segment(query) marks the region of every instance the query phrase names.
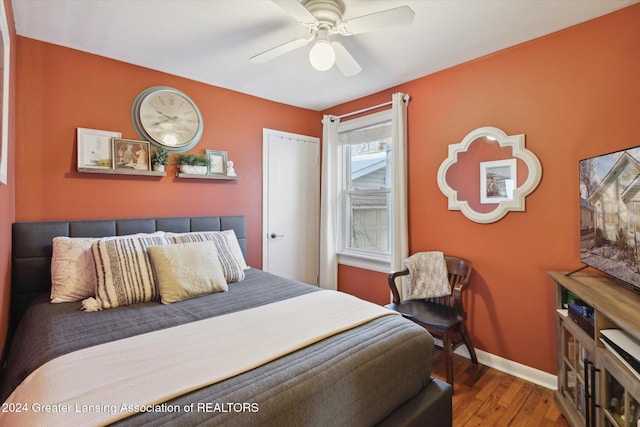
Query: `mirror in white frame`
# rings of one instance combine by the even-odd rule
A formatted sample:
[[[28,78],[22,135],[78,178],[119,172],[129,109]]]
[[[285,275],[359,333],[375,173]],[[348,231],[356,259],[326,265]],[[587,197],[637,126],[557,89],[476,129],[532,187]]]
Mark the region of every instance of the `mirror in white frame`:
[[[469,219],[478,223],[492,223],[498,221],[511,211],[525,211],[525,198],[536,189],[541,179],[542,171],[540,162],[534,154],[525,148],[524,134],[510,136],[498,128],[492,127],[483,127],[470,132],[460,143],[449,145],[448,156],[439,167],[437,179],[440,190],[448,197],[448,210],[459,210]]]

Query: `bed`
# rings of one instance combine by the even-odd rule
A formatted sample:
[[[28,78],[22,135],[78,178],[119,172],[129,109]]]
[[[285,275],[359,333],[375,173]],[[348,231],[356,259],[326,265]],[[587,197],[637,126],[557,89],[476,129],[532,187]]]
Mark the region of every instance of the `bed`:
[[[51,266],[52,242],[55,237],[96,238],[133,235],[137,233],[192,233],[232,230],[242,254],[246,253],[246,224],[243,216],[117,219],[15,223],[13,227],[11,313],[7,357],[2,377],[0,425],[64,421],[66,425],[80,424],[159,425],[178,422],[182,425],[269,426],[296,425],[394,426],[409,425],[451,426],[451,387],[431,377],[433,340],[426,331],[400,316],[382,313],[329,333],[319,331],[314,339],[286,350],[276,349],[266,362],[254,363],[251,368],[225,374],[220,380],[208,371],[225,364],[258,357],[254,348],[279,346],[302,330],[311,330],[321,322],[312,320],[305,325],[304,312],[332,307],[337,314],[359,310],[361,303],[349,300],[344,304],[358,303],[358,310],[341,308],[342,300],[334,301],[337,292],[320,290],[314,286],[294,282],[251,267],[243,271],[243,279],[230,284],[223,292],[210,293],[165,305],[157,300],[117,306],[93,312],[82,312],[82,301],[51,304]],[[118,360],[116,370],[141,365],[140,377],[126,379],[136,386],[121,388],[88,404],[64,405],[42,397],[40,389],[56,388],[51,393],[65,393],[78,387],[109,389],[112,361],[107,356]],[[205,383],[176,390],[171,389],[187,375],[174,375],[184,366]],[[153,393],[137,400],[137,384]],[[43,374],[49,368],[65,358],[57,373]],[[278,317],[281,325],[269,330],[269,316]],[[193,350],[181,340],[196,337]],[[160,367],[146,365],[149,360],[160,363]],[[118,346],[127,343],[127,354]],[[201,351],[214,352],[204,358]],[[281,332],[282,338],[270,339]]]

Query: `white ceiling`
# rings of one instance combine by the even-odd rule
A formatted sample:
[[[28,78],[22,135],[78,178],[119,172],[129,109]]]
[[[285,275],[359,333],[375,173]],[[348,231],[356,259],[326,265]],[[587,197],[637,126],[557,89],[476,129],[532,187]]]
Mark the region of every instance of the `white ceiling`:
[[[640,0],[345,0],[344,20],[402,5],[409,5],[416,14],[412,26],[393,28],[346,37],[336,36],[364,69],[356,76],[344,77],[336,67],[324,72],[314,70],[308,62],[309,45],[264,64],[255,64],[249,61],[250,57],[290,40],[309,36],[308,32],[276,4],[269,0],[13,0],[16,30],[19,35],[92,53],[278,102],[314,110],[320,110],[388,88],[620,9]]]

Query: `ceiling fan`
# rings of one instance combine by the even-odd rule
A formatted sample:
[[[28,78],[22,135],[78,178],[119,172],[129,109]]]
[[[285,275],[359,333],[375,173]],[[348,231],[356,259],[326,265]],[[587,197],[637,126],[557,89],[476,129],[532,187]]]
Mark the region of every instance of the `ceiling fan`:
[[[413,21],[415,14],[409,6],[402,6],[377,12],[343,21],[344,3],[340,0],[271,0],[311,32],[310,38],[299,38],[275,47],[250,58],[253,63],[264,63],[313,42],[309,56],[312,66],[321,72],[329,69],[335,64],[345,76],[352,76],[358,74],[362,69],[358,63],[340,42],[329,40],[331,35],[349,36],[391,27],[410,25]]]

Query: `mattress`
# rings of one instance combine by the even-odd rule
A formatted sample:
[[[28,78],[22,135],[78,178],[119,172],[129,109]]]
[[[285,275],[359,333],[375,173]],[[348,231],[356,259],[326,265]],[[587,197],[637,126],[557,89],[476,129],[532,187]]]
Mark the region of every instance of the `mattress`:
[[[367,426],[378,423],[407,401],[420,394],[431,382],[433,339],[422,328],[399,316],[383,316],[365,324],[330,337],[264,365],[221,382],[207,386],[159,405],[153,410],[142,412],[119,421],[119,425],[158,425],[178,422],[182,425],[253,425],[270,426],[292,425],[319,426],[334,425]],[[48,294],[43,294],[32,301],[19,324],[12,342],[0,391],[2,402],[32,372],[44,363],[57,357],[80,349],[233,312],[237,312],[316,291],[316,287],[291,281],[256,269],[249,269],[243,281],[230,284],[228,292],[207,295],[167,305],[155,301],[118,307],[93,313],[81,312],[79,303],[50,304]],[[69,375],[91,375],[91,372],[69,372]],[[73,425],[73,414],[69,414],[69,423]]]

